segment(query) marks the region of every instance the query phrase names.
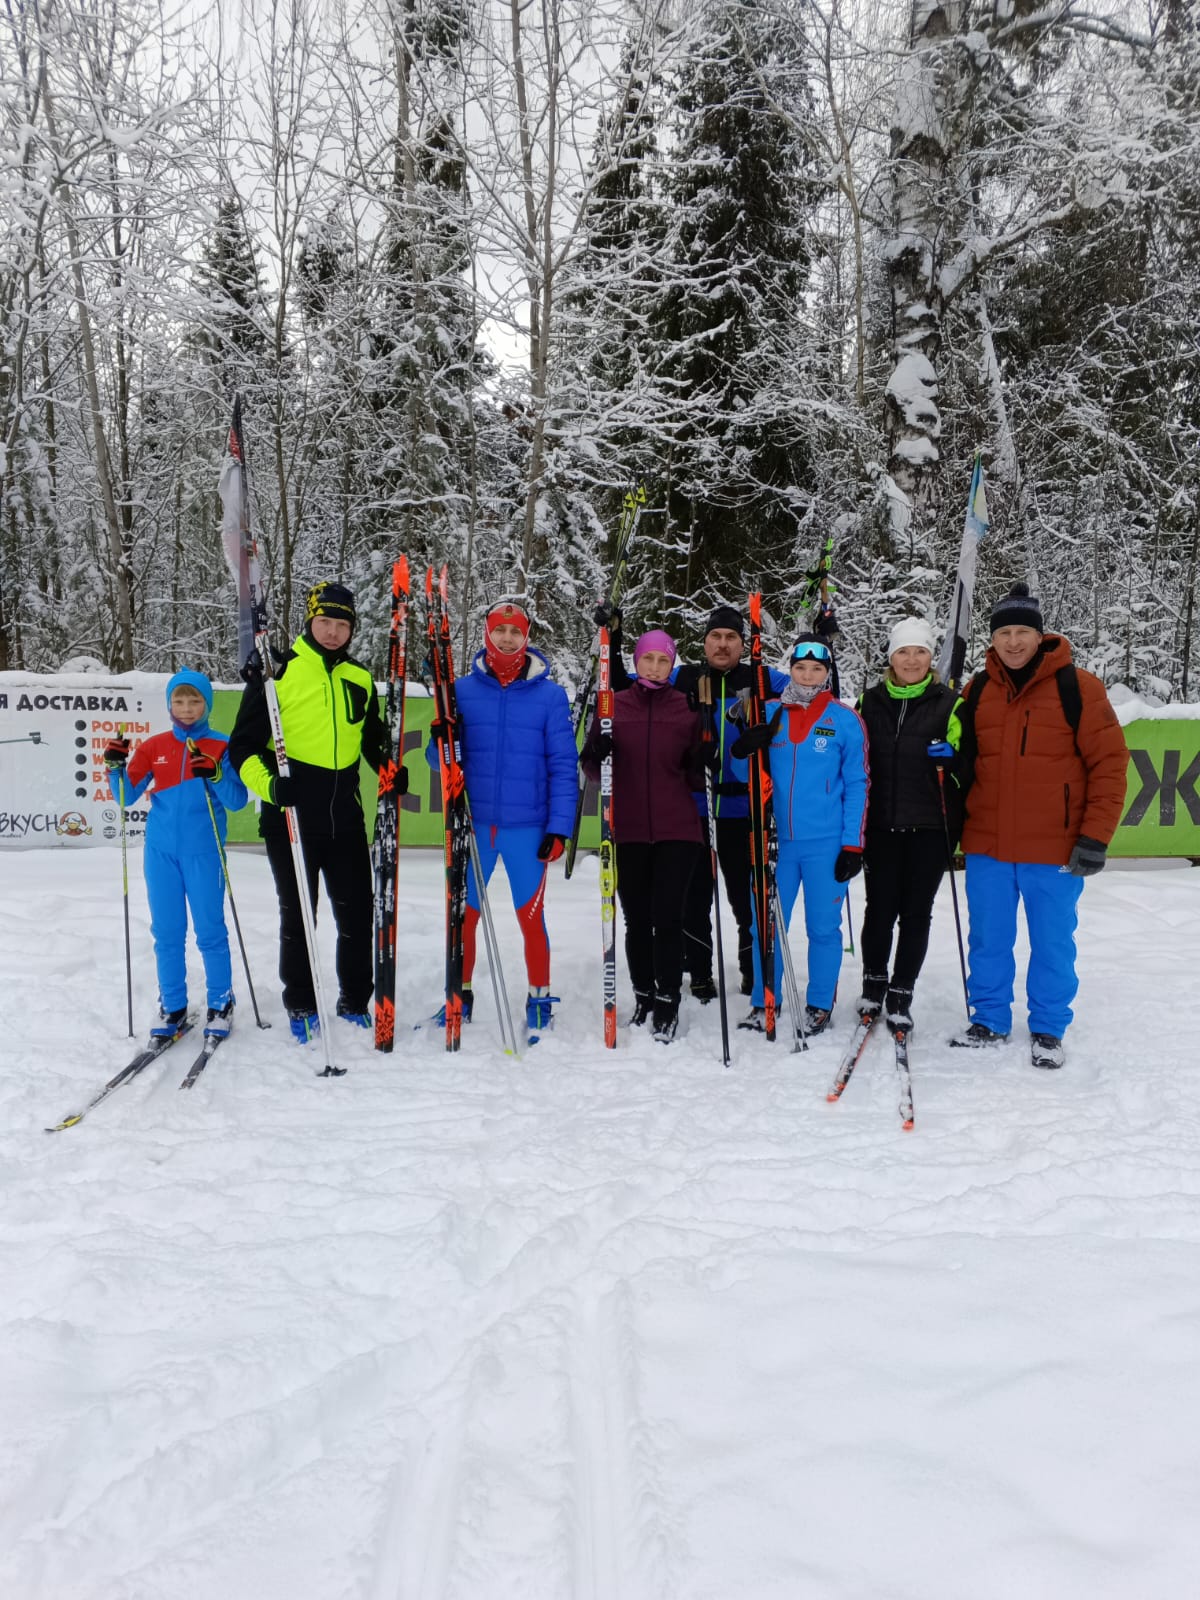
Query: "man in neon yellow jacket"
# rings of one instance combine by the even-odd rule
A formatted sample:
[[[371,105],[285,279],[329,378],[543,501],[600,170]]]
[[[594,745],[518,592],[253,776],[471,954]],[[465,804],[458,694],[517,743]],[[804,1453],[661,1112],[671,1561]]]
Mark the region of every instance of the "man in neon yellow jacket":
[[[229,743],[230,758],[246,786],[263,800],[260,828],[274,877],[280,906],[280,975],[292,1032],[300,1043],[312,1038],[318,1026],[313,981],[305,944],[299,896],[282,806],[295,808],[314,909],[322,876],[337,925],[336,967],[339,985],[337,1014],[354,1024],[369,1028],[373,972],[373,881],[359,785],[360,758],[377,769],[388,757],[387,734],[371,672],[347,653],[357,616],[352,593],[339,583],[318,583],[308,595],[305,626],[275,677],[289,768],[287,779],[278,776],[261,673],[250,678]],[[408,787],[401,767],[400,793]]]

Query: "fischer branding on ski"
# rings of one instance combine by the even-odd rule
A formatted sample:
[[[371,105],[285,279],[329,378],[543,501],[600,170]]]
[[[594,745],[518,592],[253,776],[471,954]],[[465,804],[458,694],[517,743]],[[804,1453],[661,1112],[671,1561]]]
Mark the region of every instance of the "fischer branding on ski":
[[[600,783],[601,805],[600,873],[603,974],[602,984],[604,1043],[607,1048],[615,1048],[617,1041],[617,991],[615,950],[616,884],[615,850],[612,827],[613,813],[613,764],[611,748],[602,762]],[[600,733],[611,741],[613,726],[614,696],[611,686],[611,647],[609,630],[603,626],[599,631],[597,713]]]
[[[107,1082],[104,1086],[79,1112],[70,1114],[58,1123],[45,1129],[49,1133],[61,1131],[78,1124],[116,1089],[134,1080],[140,1073],[188,1032],[192,1025],[186,1021],[174,1034],[155,1039]]]
[[[624,497],[621,522],[618,530],[613,570],[606,602],[610,615],[618,607],[627,570],[629,546],[646,502],[645,485],[639,485],[636,491],[628,491]],[[593,702],[596,697],[599,667],[599,644],[594,648],[585,673],[580,681],[572,704],[571,713],[577,752],[581,749],[590,723]],[[588,782],[581,770],[573,826],[564,854],[564,878],[570,878],[574,868],[587,792]]]

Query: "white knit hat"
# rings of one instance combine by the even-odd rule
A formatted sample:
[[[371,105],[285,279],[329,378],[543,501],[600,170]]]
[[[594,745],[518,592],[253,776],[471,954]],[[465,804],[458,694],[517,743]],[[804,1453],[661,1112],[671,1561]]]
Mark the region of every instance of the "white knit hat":
[[[912,646],[920,647],[933,655],[935,646],[934,632],[930,624],[921,617],[907,617],[894,624],[889,637],[888,648],[889,659],[901,648]]]

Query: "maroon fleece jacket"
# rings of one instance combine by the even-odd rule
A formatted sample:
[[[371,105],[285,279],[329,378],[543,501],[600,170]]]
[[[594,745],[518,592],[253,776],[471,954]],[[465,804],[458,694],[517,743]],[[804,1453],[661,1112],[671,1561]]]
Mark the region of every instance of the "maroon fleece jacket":
[[[636,682],[614,695],[613,730],[613,838],[619,843],[677,840],[701,842],[704,836],[692,791],[703,788],[702,726],[699,714],[691,709],[685,695],[669,685],[652,691]],[[595,782],[600,778],[600,764],[596,751],[601,732],[596,718],[590,729],[579,759],[585,774]]]

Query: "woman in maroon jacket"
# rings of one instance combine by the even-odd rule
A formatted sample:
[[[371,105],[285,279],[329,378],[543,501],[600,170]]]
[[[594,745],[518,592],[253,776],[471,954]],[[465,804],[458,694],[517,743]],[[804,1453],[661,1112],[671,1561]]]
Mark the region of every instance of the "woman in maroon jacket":
[[[636,681],[615,694],[612,735],[602,735],[594,720],[580,758],[585,774],[598,781],[601,763],[612,750],[612,827],[616,845],[617,887],[626,926],[625,950],[637,1002],[631,1025],[640,1026],[652,1015],[655,1040],[669,1044],[677,1029],[682,973],[684,904],[690,875],[698,859],[703,836],[693,793],[704,786],[700,716],[668,681],[677,654],[674,642],[664,631],[653,630],[640,636],[634,651]]]

